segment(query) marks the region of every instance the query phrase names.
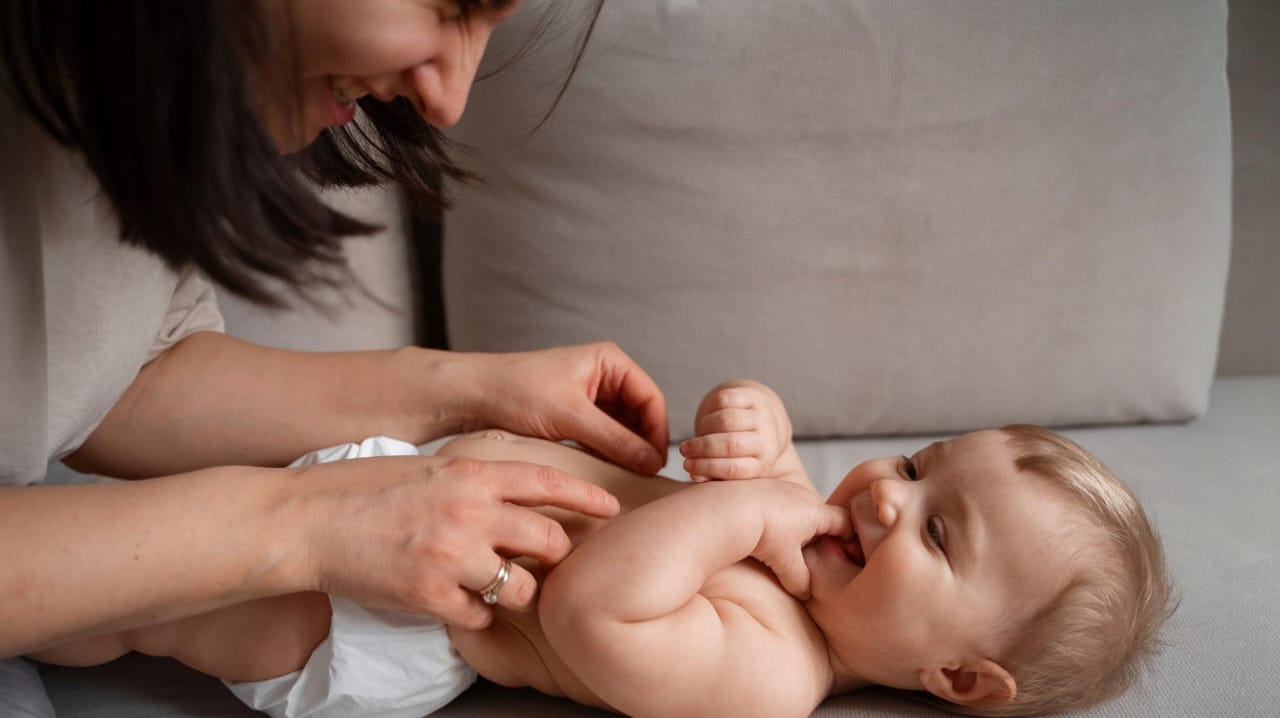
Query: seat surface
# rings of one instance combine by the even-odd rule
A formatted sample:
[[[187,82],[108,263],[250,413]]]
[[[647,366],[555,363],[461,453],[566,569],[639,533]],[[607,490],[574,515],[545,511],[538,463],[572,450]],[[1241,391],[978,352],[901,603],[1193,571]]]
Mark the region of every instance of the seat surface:
[[[1280,664],[1280,560],[1274,552],[1280,541],[1280,387],[1280,376],[1226,378],[1215,381],[1208,416],[1190,424],[1086,428],[1065,431],[1104,461],[1136,491],[1161,532],[1182,603],[1167,631],[1168,647],[1140,686],[1113,702],[1078,715],[1124,718],[1144,716],[1275,715],[1280,708],[1280,684],[1273,679],[1272,667]],[[169,660],[132,656],[90,670],[45,667],[41,670],[59,716],[127,717],[252,715],[215,680],[198,675]],[[444,717],[533,716],[608,716],[526,690],[503,689],[483,682],[437,714]],[[937,437],[895,437],[802,443],[799,451],[821,489],[829,489],[858,460],[915,450]],[[869,691],[829,699],[815,714],[821,718],[930,715],[932,711],[898,696]]]

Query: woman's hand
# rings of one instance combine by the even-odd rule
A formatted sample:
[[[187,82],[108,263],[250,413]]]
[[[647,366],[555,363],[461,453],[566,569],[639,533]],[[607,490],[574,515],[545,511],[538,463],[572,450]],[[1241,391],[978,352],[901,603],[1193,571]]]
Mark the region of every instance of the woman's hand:
[[[779,460],[792,444],[792,428],[785,408],[777,394],[761,383],[748,380],[736,380],[723,383],[709,391],[700,404],[696,416],[696,437],[680,443],[680,452],[685,457],[684,468],[695,482],[717,479],[730,480],[774,477]]]
[[[604,342],[521,353],[465,355],[472,371],[478,371],[478,405],[465,412],[480,419],[470,429],[497,427],[521,434],[554,440],[573,440],[624,467],[650,475],[664,466],[669,438],[665,400],[659,387],[635,362],[613,343]]]
[[[488,624],[493,613],[477,593],[492,582],[504,557],[527,556],[549,566],[563,560],[572,546],[560,524],[523,506],[554,506],[606,518],[618,513],[618,501],[602,489],[550,467],[512,462],[489,462],[445,457],[379,457],[320,464],[296,469],[293,488],[302,491],[304,512],[310,529],[300,536],[313,587],[363,604],[434,616],[450,624],[476,630]],[[519,611],[531,610],[538,585],[530,572],[512,563],[510,578],[497,594],[499,605]]]

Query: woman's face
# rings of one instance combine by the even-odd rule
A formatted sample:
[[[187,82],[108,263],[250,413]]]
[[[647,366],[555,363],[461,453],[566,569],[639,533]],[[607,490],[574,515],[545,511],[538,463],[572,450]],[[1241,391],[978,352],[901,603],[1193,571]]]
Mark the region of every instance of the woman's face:
[[[428,123],[441,129],[453,125],[460,118],[483,51],[494,27],[512,13],[520,1],[482,3],[463,14],[455,0],[260,0],[277,46],[294,48],[298,78],[298,96],[292,107],[279,102],[267,105],[265,122],[282,152],[295,151],[311,143],[324,128],[345,124],[355,116],[355,101],[368,94],[387,102],[399,95],[409,99]]]

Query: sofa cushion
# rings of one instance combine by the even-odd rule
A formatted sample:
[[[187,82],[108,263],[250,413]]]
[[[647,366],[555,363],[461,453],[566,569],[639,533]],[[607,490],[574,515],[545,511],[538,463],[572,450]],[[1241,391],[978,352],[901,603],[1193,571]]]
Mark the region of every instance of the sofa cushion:
[[[1280,376],[1218,379],[1206,418],[1191,424],[1077,429],[1068,432],[1132,487],[1161,533],[1169,566],[1181,603],[1165,633],[1167,647],[1138,686],[1111,703],[1072,715],[1078,718],[1145,718],[1149,716],[1275,716],[1280,705],[1280,683],[1274,679],[1274,667],[1280,663],[1280,602],[1274,599],[1280,582],[1280,560],[1273,548],[1280,544],[1280,490],[1280,443],[1274,440],[1280,422]],[[252,716],[216,679],[199,676],[172,661],[135,656],[93,669],[43,667],[42,672],[59,717]],[[502,689],[482,682],[434,716],[441,718],[498,718],[506,716],[600,718],[611,715],[523,690]],[[797,450],[821,491],[829,491],[852,465],[869,458],[914,451],[936,438],[925,436],[800,442]],[[878,718],[941,715],[881,691],[861,691],[827,700],[814,714],[815,718]],[[680,478],[679,458],[673,449],[665,474]]]
[[[751,376],[772,385],[788,403],[799,435],[945,431],[1023,421],[1054,425],[1187,419],[1203,412],[1213,372],[1228,256],[1230,220],[1230,164],[1225,3],[1075,2],[744,3],[638,2],[606,4],[570,88],[545,126],[528,136],[555,91],[573,33],[553,25],[532,53],[479,84],[454,138],[475,148],[467,163],[484,181],[454,188],[459,201],[445,228],[445,302],[452,346],[463,350],[510,350],[612,338],[649,370],[669,394],[674,433],[688,434],[700,392],[727,376]],[[542,13],[533,3],[494,39],[493,56],[505,59]]]

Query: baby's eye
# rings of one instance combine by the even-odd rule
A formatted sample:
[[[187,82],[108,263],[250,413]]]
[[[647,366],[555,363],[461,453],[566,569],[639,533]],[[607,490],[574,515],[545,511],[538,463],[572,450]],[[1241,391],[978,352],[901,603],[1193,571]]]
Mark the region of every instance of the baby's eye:
[[[937,516],[928,518],[926,529],[929,539],[936,547],[945,553],[945,547],[943,537],[943,529],[941,521]]]
[[[915,481],[919,478],[914,461],[909,457],[904,455],[900,457],[900,469],[903,475],[910,481]]]

